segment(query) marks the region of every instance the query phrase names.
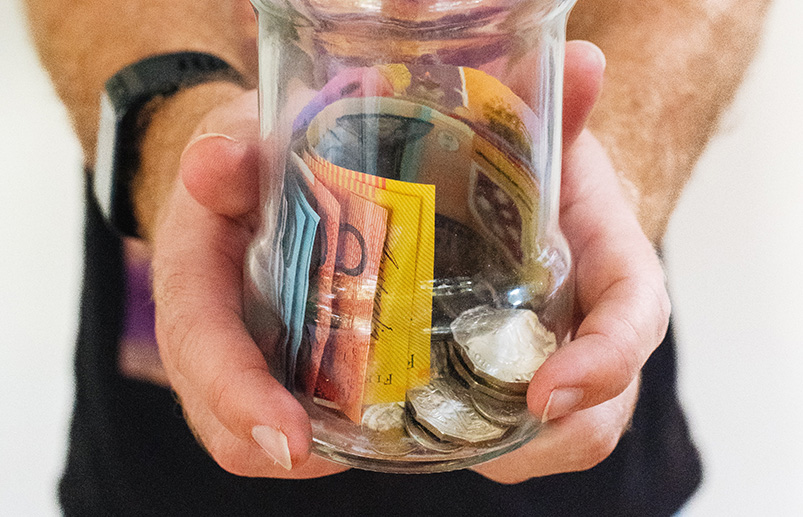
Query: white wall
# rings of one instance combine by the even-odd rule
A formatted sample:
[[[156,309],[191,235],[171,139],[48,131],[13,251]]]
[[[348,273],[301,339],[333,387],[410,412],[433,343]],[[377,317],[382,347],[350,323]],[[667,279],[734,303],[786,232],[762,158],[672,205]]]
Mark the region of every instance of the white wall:
[[[681,345],[681,392],[708,468],[705,485],[688,509],[688,516],[803,515],[803,332],[798,314],[803,313],[803,237],[803,78],[803,5],[797,0],[777,0],[761,55],[724,124],[723,133],[711,145],[681,203],[670,230],[666,250]],[[54,487],[63,459],[72,392],[71,360],[80,274],[81,186],[80,155],[65,114],[37,62],[26,35],[17,0],[0,2],[0,305],[0,515],[57,515]]]
[[[54,515],[58,513],[54,492],[66,448],[66,435],[72,397],[71,356],[76,324],[76,310],[81,267],[81,184],[79,148],[71,133],[66,116],[28,42],[17,1],[3,0],[0,4],[0,418],[0,516]]]
[[[707,477],[704,487],[689,508],[688,516],[803,516],[803,329],[800,316],[803,311],[803,74],[803,3],[798,0],[776,0],[761,52],[725,121],[720,136],[711,144],[674,217],[668,237],[666,253],[681,346],[681,392],[707,465]]]

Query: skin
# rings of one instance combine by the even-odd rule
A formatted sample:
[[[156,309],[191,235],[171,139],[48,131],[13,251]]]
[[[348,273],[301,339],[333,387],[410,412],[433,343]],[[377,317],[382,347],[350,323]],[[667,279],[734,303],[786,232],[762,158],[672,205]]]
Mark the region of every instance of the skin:
[[[578,287],[578,326],[574,340],[551,357],[533,378],[527,397],[530,410],[549,424],[529,445],[474,469],[493,480],[510,484],[536,476],[591,468],[610,454],[627,426],[635,404],[640,369],[665,334],[670,310],[662,269],[654,250],[687,177],[750,60],[768,1],[760,0],[598,0],[581,0],[570,20],[569,35],[595,41],[607,54],[605,86],[599,95],[606,63],[594,45],[578,42],[567,46],[564,130],[564,182],[561,197],[561,223],[575,258]],[[242,324],[242,257],[255,225],[257,116],[255,93],[228,83],[206,83],[149,106],[150,115],[141,150],[142,164],[135,187],[135,204],[141,230],[152,247],[158,340],[165,369],[199,440],[222,467],[241,476],[315,477],[344,469],[309,454],[310,423],[301,406],[268,373],[265,361]],[[69,111],[87,157],[94,156],[98,96],[105,79],[127,64],[152,53],[191,49],[217,53],[253,80],[255,76],[254,27],[247,2],[195,1],[191,2],[27,0],[28,11],[41,57]],[[250,436],[253,426],[268,426],[285,436],[293,470],[281,468]]]

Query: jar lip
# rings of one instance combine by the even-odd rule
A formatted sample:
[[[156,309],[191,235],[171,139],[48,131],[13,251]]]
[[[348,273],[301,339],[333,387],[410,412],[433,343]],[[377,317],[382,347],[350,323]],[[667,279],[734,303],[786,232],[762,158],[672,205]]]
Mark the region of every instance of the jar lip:
[[[250,0],[259,14],[266,13],[279,14],[281,18],[292,19],[297,26],[325,24],[331,29],[332,25],[343,26],[374,24],[379,23],[402,30],[434,29],[447,30],[478,28],[490,23],[509,23],[509,18],[516,17],[523,21],[525,25],[548,23],[557,17],[568,13],[577,0],[417,0],[409,1],[387,0]]]

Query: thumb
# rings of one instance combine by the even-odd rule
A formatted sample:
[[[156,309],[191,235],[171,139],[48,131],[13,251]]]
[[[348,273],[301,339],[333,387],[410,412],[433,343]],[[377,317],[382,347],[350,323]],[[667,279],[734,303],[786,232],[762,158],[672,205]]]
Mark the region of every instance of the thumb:
[[[601,50],[594,44],[586,41],[575,40],[567,43],[565,49],[563,101],[563,142],[565,147],[574,142],[581,132],[601,90],[605,64],[605,58]],[[534,78],[535,71],[539,70],[538,60],[543,58],[537,54],[525,58],[519,64],[510,81],[512,90],[532,108],[536,107],[539,101],[540,93],[536,87],[538,80]]]
[[[563,142],[565,147],[574,142],[580,134],[590,114],[602,88],[603,76],[606,64],[604,55],[600,49],[592,43],[578,40],[568,42],[566,46],[564,74],[563,117]]]
[[[215,214],[233,217],[239,217],[255,208],[258,202],[259,154],[259,126],[257,110],[257,96],[255,91],[250,91],[208,112],[194,132],[195,136],[184,149],[180,162],[180,175],[186,189],[197,202]]]
[[[221,133],[204,133],[193,139],[184,150],[180,162],[180,174],[182,182],[189,193],[200,205],[216,214],[234,218],[242,216],[256,208],[259,200],[258,177],[259,169],[258,148],[256,143],[238,141],[232,137]]]
[[[256,444],[269,453],[273,460],[285,466],[301,465],[308,458],[311,430],[306,413],[298,401],[271,376],[264,355],[243,324],[243,257],[250,235],[227,218],[221,217],[198,205],[179,184],[165,220],[156,235],[153,266],[157,340],[168,375],[196,428],[213,457],[228,471],[244,474],[255,472]],[[244,443],[254,444],[251,448],[235,446]]]

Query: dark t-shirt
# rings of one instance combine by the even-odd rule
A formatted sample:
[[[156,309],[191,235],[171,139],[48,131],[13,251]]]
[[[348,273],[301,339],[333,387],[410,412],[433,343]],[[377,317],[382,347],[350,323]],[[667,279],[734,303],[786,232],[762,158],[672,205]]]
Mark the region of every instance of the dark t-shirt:
[[[85,276],[76,357],[76,397],[67,466],[60,485],[60,499],[66,515],[151,515],[168,516],[191,515],[342,515],[415,515],[658,516],[675,514],[700,483],[701,468],[697,451],[692,443],[676,396],[675,351],[671,333],[644,367],[640,397],[631,426],[611,456],[589,471],[538,478],[516,485],[500,485],[468,470],[433,475],[394,475],[355,470],[315,480],[283,480],[242,478],[223,471],[196,443],[170,390],[119,376],[117,369],[117,345],[123,327],[125,282],[121,243],[104,225],[92,199],[87,200]]]

